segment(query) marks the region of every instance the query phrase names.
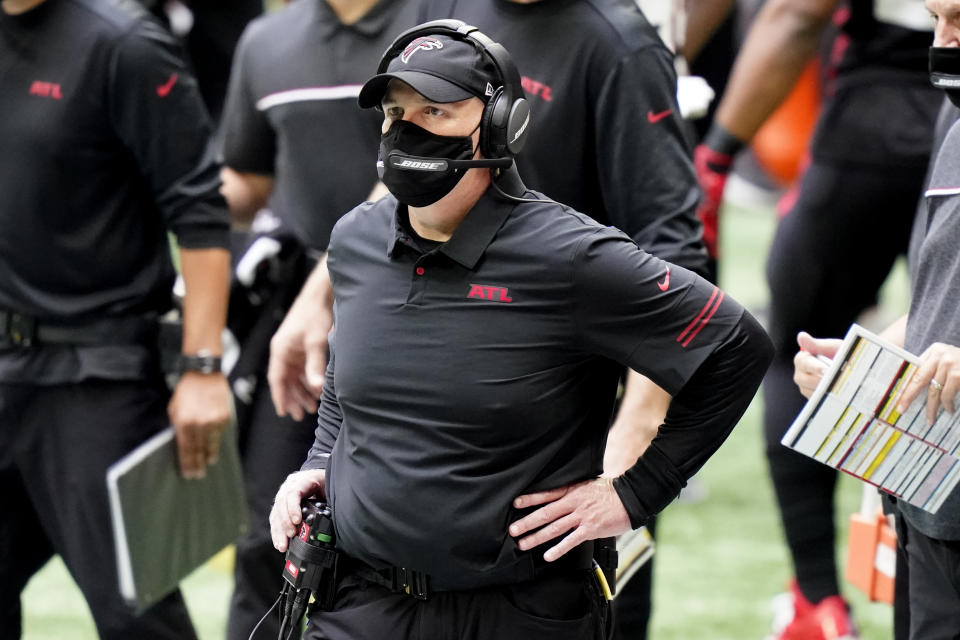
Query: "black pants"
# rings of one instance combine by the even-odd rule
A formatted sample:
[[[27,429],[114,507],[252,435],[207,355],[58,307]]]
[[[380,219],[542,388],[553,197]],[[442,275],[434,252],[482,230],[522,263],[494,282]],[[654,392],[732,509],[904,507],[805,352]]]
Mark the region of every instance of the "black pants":
[[[942,98],[922,80],[867,82],[862,77],[859,84],[846,80],[822,111],[812,146],[813,161],[799,182],[794,205],[780,222],[771,245],[767,267],[771,309],[768,329],[777,352],[763,385],[766,452],[787,541],[801,592],[813,602],[839,592],[835,565],[833,503],[836,474],[832,469],[784,447],[779,442],[805,401],[792,381],[797,331],[804,330],[818,337],[842,337],[861,312],[875,303],[877,293],[898,256],[905,253],[930,153],[933,127]]]
[[[609,626],[610,608],[600,592],[596,578],[588,570],[551,575],[547,574],[533,581],[497,588],[433,593],[428,601],[421,601],[402,593],[394,593],[354,574],[344,577],[339,585],[333,612],[311,612],[304,640],[504,640],[602,640]]]
[[[105,478],[108,466],[169,423],[165,410],[169,392],[159,377],[155,383],[92,381],[72,385],[46,386],[0,384],[0,581],[0,635],[4,640],[21,636],[20,593],[32,575],[56,553],[60,554],[88,603],[101,639],[151,639],[188,640],[196,637],[180,593],[175,592],[138,617],[123,603],[119,590]]]
[[[914,640],[960,640],[960,541],[947,541],[935,539],[925,535],[914,528],[903,517],[897,516],[898,552],[904,555],[908,566],[909,618],[909,639]]]
[[[270,537],[268,515],[278,488],[288,474],[298,470],[313,443],[317,417],[310,413],[300,422],[277,416],[270,400],[267,382],[264,378],[257,388],[249,420],[241,425],[240,440],[250,526],[250,531],[236,543],[235,586],[230,605],[227,630],[227,640],[247,640],[251,631],[277,598],[282,586],[282,571],[284,555],[274,549]],[[257,633],[257,638],[276,638],[279,632],[277,617],[272,615],[265,619]]]

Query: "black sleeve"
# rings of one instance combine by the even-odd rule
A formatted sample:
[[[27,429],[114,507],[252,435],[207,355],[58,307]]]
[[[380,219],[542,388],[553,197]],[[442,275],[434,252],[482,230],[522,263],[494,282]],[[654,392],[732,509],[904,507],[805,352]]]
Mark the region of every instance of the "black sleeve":
[[[645,375],[672,395],[676,395],[699,367],[741,320],[743,307],[716,286],[687,269],[660,259],[642,250],[620,230],[612,227],[599,228],[580,242],[571,264],[574,287],[573,299],[586,302],[574,307],[574,317],[585,352],[602,356],[627,366]]]
[[[219,169],[210,152],[211,122],[201,99],[196,82],[184,63],[178,43],[155,21],[144,18],[118,42],[110,61],[108,96],[109,114],[116,132],[130,152],[170,230],[175,234],[181,247],[189,248],[228,247],[229,219],[226,203],[220,193]]]
[[[229,82],[222,122],[224,164],[238,171],[273,175],[276,151],[275,133],[268,120],[265,111],[257,108],[256,95],[252,86],[253,60],[257,51],[255,36],[260,23],[255,21],[246,30],[237,47]]]
[[[608,75],[597,101],[594,120],[596,131],[597,165],[603,199],[610,223],[629,235],[646,251],[702,275],[706,273],[707,256],[702,243],[702,229],[695,213],[701,195],[692,159],[692,152],[676,98],[676,78],[672,54],[663,46],[647,46],[621,59]]]
[[[674,499],[688,480],[722,444],[752,399],[774,355],[771,340],[752,316],[722,290],[691,271],[649,255],[618,230],[603,227],[581,241],[571,265],[575,286],[573,299],[584,302],[574,312],[585,351],[607,357],[646,375],[674,397],[655,439],[633,467],[613,483],[636,528]]]
[[[650,446],[634,465],[614,481],[614,486],[629,515],[633,528],[641,527],[648,518],[665,508],[680,492],[688,480],[722,444],[747,409],[773,357],[772,342],[751,314],[744,312],[740,322],[716,350],[712,352],[673,399],[664,422]]]
[[[335,359],[334,334],[330,336],[329,353],[330,357],[318,412],[318,424],[315,434],[315,440],[301,469],[326,469],[328,460],[339,433],[343,418],[341,408],[338,401],[334,384]]]

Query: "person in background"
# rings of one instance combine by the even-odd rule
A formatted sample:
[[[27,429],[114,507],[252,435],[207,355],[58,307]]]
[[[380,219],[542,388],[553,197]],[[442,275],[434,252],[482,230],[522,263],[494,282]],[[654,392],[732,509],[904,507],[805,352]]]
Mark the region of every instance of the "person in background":
[[[20,592],[53,554],[59,554],[85,597],[101,639],[183,640],[197,637],[178,590],[138,615],[120,596],[105,476],[109,466],[170,423],[175,427],[179,467],[185,479],[199,478],[216,459],[231,410],[230,390],[219,368],[229,280],[228,213],[219,192],[219,168],[205,152],[213,126],[173,37],[139,5],[91,0],[3,0],[0,4],[0,190],[0,373],[0,636],[17,639],[21,633]],[[160,367],[158,317],[171,309],[175,275],[167,232],[174,234],[185,288],[179,379],[171,395]]]
[[[823,336],[841,336],[860,313],[875,304],[877,293],[897,257],[904,253],[930,154],[933,127],[941,97],[928,82],[927,61],[931,22],[920,0],[904,0],[885,3],[857,0],[843,6],[836,0],[769,0],[759,11],[742,46],[708,134],[695,151],[695,160],[706,200],[699,211],[711,254],[716,255],[719,210],[726,178],[734,158],[792,88],[808,60],[818,51],[822,35],[832,20],[840,23],[822,109],[811,144],[809,165],[795,190],[780,204],[784,209],[769,252],[767,275],[771,295],[769,329],[778,353],[764,383],[764,426],[767,458],[795,575],[790,587],[794,610],[791,623],[774,633],[779,640],[814,640],[856,637],[856,629],[840,590],[835,562],[834,470],[780,445],[780,440],[804,402],[792,383],[793,339],[801,328]]]
[[[933,417],[941,406],[949,411],[956,411],[956,394],[960,385],[960,333],[950,301],[955,299],[960,281],[955,249],[960,227],[952,213],[959,206],[957,173],[960,162],[960,96],[954,87],[960,86],[960,2],[953,0],[932,0],[926,4],[935,22],[934,42],[930,52],[931,81],[946,91],[935,129],[933,158],[911,233],[909,256],[912,297],[909,313],[888,327],[882,336],[913,353],[921,354],[921,366],[908,383],[899,405],[905,409],[916,397],[926,395],[926,414]],[[960,625],[958,617],[960,582],[956,569],[960,563],[960,496],[955,491],[934,516],[888,496],[884,497],[895,509],[898,541],[895,611],[895,637],[899,640],[953,638]],[[833,358],[841,341],[835,338],[815,338],[805,331],[798,334],[799,351],[794,358],[794,380],[803,396],[810,397],[823,375],[825,367],[818,357]]]

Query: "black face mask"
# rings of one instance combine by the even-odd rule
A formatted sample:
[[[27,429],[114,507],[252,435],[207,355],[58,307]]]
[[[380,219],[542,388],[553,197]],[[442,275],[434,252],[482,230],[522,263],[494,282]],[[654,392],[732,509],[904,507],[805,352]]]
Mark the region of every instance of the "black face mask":
[[[449,193],[465,174],[467,168],[454,168],[446,160],[461,161],[472,159],[474,152],[472,136],[459,137],[436,135],[408,121],[398,120],[393,123],[386,133],[382,135],[378,163],[378,173],[385,186],[402,203],[416,207],[423,207],[434,203]]]
[[[930,47],[929,52],[929,69],[931,83],[936,87],[944,90],[950,100],[955,106],[960,107],[960,47]]]

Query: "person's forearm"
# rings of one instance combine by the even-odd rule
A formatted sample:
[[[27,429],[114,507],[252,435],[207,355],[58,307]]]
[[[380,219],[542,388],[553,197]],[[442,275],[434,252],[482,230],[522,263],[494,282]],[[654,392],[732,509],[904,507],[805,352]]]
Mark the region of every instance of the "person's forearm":
[[[227,202],[234,222],[238,227],[248,227],[259,210],[266,206],[274,184],[272,176],[236,171],[228,167],[223,167],[220,174],[222,184],[220,190]]]
[[[736,59],[727,88],[717,110],[715,122],[743,142],[749,142],[760,127],[786,97],[792,89],[808,61],[815,55],[823,32],[830,18],[837,0],[769,0],[760,10]]]
[[[687,0],[687,20],[682,53],[689,62],[693,61],[730,14],[736,4],[736,0]]]
[[[288,313],[301,313],[308,309],[312,310],[322,308],[332,313],[333,297],[333,290],[327,266],[327,254],[323,255],[311,272]]]
[[[880,333],[881,337],[902,348],[904,347],[905,341],[905,337],[908,315],[904,314]]]
[[[629,514],[633,527],[639,527],[676,497],[687,481],[721,445],[748,407],[772,359],[773,348],[769,338],[754,318],[745,312],[743,319],[730,336],[703,362],[694,375],[673,399],[663,424],[651,444],[634,465],[614,481],[614,486]]]
[[[185,286],[185,293],[183,307],[183,336],[182,347],[183,353],[190,354],[206,351],[214,355],[222,355],[222,331],[225,325],[227,311],[230,271],[230,261],[229,252],[224,249],[180,249],[181,269]]]
[[[656,435],[659,427],[662,423],[671,401],[670,395],[647,377],[628,368],[624,391],[615,418],[608,435],[604,458],[604,475],[608,477],[618,477],[639,458]]]

